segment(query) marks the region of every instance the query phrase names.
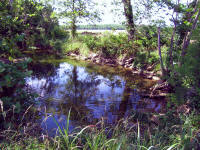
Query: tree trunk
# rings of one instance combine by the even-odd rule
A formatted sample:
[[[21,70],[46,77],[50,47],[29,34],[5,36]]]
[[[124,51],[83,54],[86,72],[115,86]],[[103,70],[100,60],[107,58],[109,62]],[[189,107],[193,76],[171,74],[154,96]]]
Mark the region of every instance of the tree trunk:
[[[160,62],[162,74],[163,77],[165,75],[165,71],[163,62],[162,57],[160,43],[160,27],[158,27],[157,31],[158,29],[157,33],[158,31],[158,49],[160,60]]]
[[[184,38],[182,49],[181,56],[182,59],[186,54],[186,50],[188,47],[190,43],[190,39],[193,31],[196,29],[198,20],[200,15],[200,9],[198,9],[198,12],[196,16],[192,25],[192,26],[191,30],[187,32]]]
[[[77,30],[76,21],[76,17],[74,16],[72,17],[71,28],[71,32],[72,38],[75,38],[77,35]]]
[[[128,34],[128,40],[130,41],[134,39],[135,27],[133,19],[133,13],[131,4],[131,0],[122,0],[122,1],[124,5],[124,12],[126,19],[126,26]]]
[[[76,17],[75,10],[76,12],[75,7],[75,0],[73,0],[72,3],[72,8],[73,14],[71,20],[72,18],[71,23],[71,34],[73,39],[76,37],[77,33],[76,34],[77,29],[76,22]]]
[[[170,66],[174,67],[173,66],[173,54],[174,42],[174,38],[176,31],[176,24],[173,30],[173,32],[171,37],[170,48],[168,56],[169,54],[169,61],[167,65],[170,65],[168,66],[167,66],[167,70],[169,70],[168,67]]]

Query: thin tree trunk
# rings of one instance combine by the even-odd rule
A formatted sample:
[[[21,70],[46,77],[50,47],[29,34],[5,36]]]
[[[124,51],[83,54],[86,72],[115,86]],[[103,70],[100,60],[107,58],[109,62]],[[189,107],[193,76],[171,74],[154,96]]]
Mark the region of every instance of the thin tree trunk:
[[[169,69],[168,69],[170,66],[173,67],[173,54],[174,42],[174,38],[176,31],[176,26],[177,28],[176,22],[174,19],[174,27],[170,42],[170,49],[168,54],[169,58],[169,60],[166,67],[166,70],[169,71]],[[177,16],[176,14],[176,18],[177,20]]]
[[[176,16],[175,20],[172,14],[172,16],[174,24],[174,27],[173,32],[171,38],[170,46],[169,55],[169,65],[168,63],[166,67],[167,69],[165,70],[169,71],[168,67],[170,66],[173,67],[173,53],[174,41],[174,37],[176,32],[177,22],[178,16],[178,12],[176,12]],[[178,6],[180,2],[180,0],[178,0],[177,3]],[[175,12],[175,9],[174,10]]]
[[[159,26],[157,30],[158,34],[158,49],[160,60],[160,62],[162,74],[163,77],[165,75],[165,71],[163,62],[162,57],[160,43],[160,28]]]
[[[186,54],[186,50],[188,47],[190,43],[190,40],[193,29],[194,31],[197,25],[197,22],[199,18],[200,13],[199,4],[199,0],[196,0],[194,8],[194,11],[192,13],[188,14],[188,16],[189,20],[188,18],[189,23],[193,24],[192,25],[192,29],[188,29],[184,37],[182,47],[181,57],[179,58],[183,58]],[[193,18],[192,16],[197,12],[198,10],[198,12],[194,20],[193,22]],[[181,65],[182,61],[181,63],[181,59],[179,62],[179,65]]]
[[[130,42],[132,40],[134,39],[135,27],[133,19],[133,13],[131,4],[131,0],[122,0],[122,1],[124,5],[124,12],[126,19],[126,26],[128,34],[128,38]]]
[[[197,11],[198,10],[198,6],[199,0],[195,0],[196,2],[195,1],[194,11],[190,13],[189,11],[186,16],[187,16],[188,20],[188,22],[192,22],[193,18],[192,17]]]
[[[72,38],[75,38],[77,34],[76,32],[77,28],[76,24],[76,20],[75,7],[75,0],[73,0],[72,3],[72,11],[73,13],[71,23],[71,32]]]
[[[192,33],[196,28],[197,26],[197,22],[199,18],[200,14],[200,10],[199,8],[198,13],[195,18],[191,29],[189,33],[189,31],[187,32],[185,37],[184,38],[182,49],[181,56],[182,59],[186,54],[186,50],[188,47],[189,46]]]
[[[173,52],[174,42],[174,38],[176,31],[176,24],[173,30],[173,34],[172,32],[170,47],[169,56],[169,66],[170,64],[173,68]],[[168,66],[167,65],[167,67],[168,67]],[[167,70],[168,70],[168,69],[167,68]]]
[[[72,17],[71,28],[71,32],[72,38],[75,38],[77,35],[77,30],[76,21],[76,17],[74,16]]]
[[[182,58],[184,58],[184,57],[187,53],[187,51],[186,51],[190,43],[191,36],[193,31],[195,30],[197,26],[197,22],[199,18],[200,14],[200,10],[199,8],[198,13],[195,18],[192,26],[191,30],[187,32],[184,38],[183,45],[182,46],[182,50],[180,58],[178,65],[181,66],[183,63]]]

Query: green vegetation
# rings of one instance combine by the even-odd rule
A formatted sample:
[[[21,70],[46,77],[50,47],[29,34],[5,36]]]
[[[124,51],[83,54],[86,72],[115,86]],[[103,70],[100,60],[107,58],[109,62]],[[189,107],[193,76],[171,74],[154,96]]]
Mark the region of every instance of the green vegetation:
[[[0,124],[1,129],[5,129],[10,128],[17,125],[18,117],[22,115],[27,109],[30,105],[35,103],[34,100],[35,95],[26,88],[25,82],[25,78],[31,75],[32,70],[28,70],[28,64],[32,61],[24,55],[25,51],[31,51],[29,52],[34,53],[38,50],[46,51],[47,48],[52,53],[56,54],[62,50],[61,46],[68,37],[68,33],[58,26],[58,21],[53,15],[53,10],[51,6],[29,0],[20,1],[16,0],[11,2],[7,0],[0,1],[0,10],[1,8],[0,17],[0,81],[0,91],[1,113],[0,119],[2,120]]]
[[[123,58],[132,58],[134,59],[133,66],[137,68],[145,69],[146,68],[150,65],[158,64],[159,66],[159,57],[157,53],[157,37],[156,26],[141,26],[139,27],[138,28],[138,33],[135,41],[129,41],[126,33],[112,34],[114,33],[106,32],[102,33],[99,35],[93,35],[89,33],[85,34],[79,34],[77,38],[72,40],[69,40],[65,47],[63,48],[65,53],[73,52],[87,57],[89,53],[97,53],[106,58],[112,58],[119,59],[119,60]],[[161,37],[161,44],[163,51],[163,56],[165,61],[166,57],[167,47],[169,47],[169,42],[166,40],[170,38],[169,33],[170,29],[168,28],[164,28]]]
[[[94,1],[90,0],[85,1],[79,0],[65,0],[63,1],[61,0],[60,3],[61,4],[63,5],[63,9],[60,14],[63,18],[67,18],[69,20],[68,25],[69,23],[69,27],[71,30],[71,34],[73,38],[76,37],[77,33],[76,34],[77,27],[77,23],[83,21],[81,20],[86,20],[90,22],[95,20],[99,20],[99,12],[95,8],[96,3]]]
[[[25,1],[14,1],[11,5],[8,0],[3,0],[0,4],[1,11],[0,14],[1,25],[0,26],[0,47],[1,57],[21,57],[23,52],[23,51],[39,49],[44,49],[42,50],[48,49],[48,50],[52,49],[52,52],[61,51],[60,44],[65,41],[68,37],[68,33],[58,26],[58,20],[54,16],[53,10],[50,5],[46,5],[46,6],[41,3],[36,2],[27,0]]]
[[[178,73],[174,76],[172,75],[169,82],[175,87],[175,94],[172,99],[173,100],[178,104],[180,105],[181,104],[189,103],[189,106],[190,104],[192,108],[194,108],[199,112],[200,105],[199,98],[200,98],[199,87],[200,80],[198,75],[200,70],[199,69],[199,59],[200,53],[196,50],[200,48],[199,47],[200,42],[198,36],[195,36],[195,34],[199,32],[199,29],[198,29],[194,32],[197,32],[193,35],[192,39],[194,39],[193,43],[189,46],[188,51],[187,49],[188,53],[185,56],[182,61],[185,62],[180,66],[175,66],[174,72],[171,73]]]
[[[106,33],[102,36],[96,37],[88,35],[84,36],[79,36],[79,41],[82,41],[80,42],[85,43],[92,52],[100,52],[106,57],[117,57],[121,55],[121,54],[125,54],[126,52],[130,54],[130,55],[132,54],[134,50],[132,44],[130,43],[128,43],[126,34],[113,35],[113,34]]]
[[[114,127],[109,126],[105,126],[103,121],[102,121],[95,125],[89,125],[83,128],[78,128],[72,132],[69,132],[69,126],[70,112],[68,115],[66,127],[60,127],[56,121],[55,122],[58,126],[59,134],[53,138],[49,139],[44,137],[41,143],[38,138],[29,137],[21,138],[21,140],[13,140],[18,138],[16,136],[23,136],[23,134],[16,134],[15,137],[10,138],[8,137],[0,146],[0,147],[10,149],[75,149],[90,149],[94,150],[103,149],[115,150],[120,149],[133,149],[137,150],[156,149],[168,150],[172,149],[176,150],[183,149],[189,150],[190,149],[198,149],[200,137],[198,133],[198,128],[194,126],[194,115],[186,115],[176,116],[176,119],[174,121],[174,112],[171,111],[164,116],[157,116],[160,122],[158,126],[150,122],[146,124],[149,119],[147,114],[143,114],[137,117],[137,113],[133,113],[132,117],[120,120]],[[147,120],[143,119],[147,117]]]
[[[65,8],[57,15],[54,11],[53,7],[49,4],[32,0],[1,0],[0,5],[0,116],[0,149],[69,149],[108,149],[112,150],[129,149],[161,149],[165,150],[178,149],[188,150],[193,149],[200,149],[200,125],[200,79],[199,75],[200,41],[199,35],[200,29],[200,5],[198,0],[194,0],[188,4],[181,4],[179,0],[177,2],[164,0],[148,1],[148,6],[145,2],[145,9],[153,9],[154,6],[160,9],[168,8],[173,10],[172,19],[174,26],[168,27],[160,22],[153,25],[146,25],[136,26],[136,19],[141,16],[133,14],[132,6],[130,0],[123,0],[119,2],[124,8],[124,13],[126,20],[126,27],[127,33],[114,34],[106,32],[102,34],[77,34],[76,29],[101,29],[124,30],[124,25],[83,25],[77,26],[81,19],[98,20],[99,16],[98,11],[88,11],[96,5],[90,1],[86,2],[82,0],[64,1],[62,4]],[[141,70],[148,73],[156,73],[162,69],[162,74],[158,75],[162,81],[153,87],[151,94],[163,87],[162,83],[165,83],[164,90],[168,92],[166,109],[165,114],[133,112],[133,115],[126,119],[119,120],[115,125],[107,126],[102,121],[98,124],[81,127],[73,131],[69,131],[70,113],[68,115],[67,122],[67,126],[63,128],[55,121],[58,127],[59,134],[54,137],[48,137],[42,136],[40,132],[35,134],[25,132],[28,125],[34,123],[33,113],[38,112],[30,107],[35,104],[37,95],[30,89],[26,86],[26,78],[32,74],[31,67],[28,67],[32,60],[30,57],[38,56],[42,57],[46,55],[62,56],[73,53],[77,55],[88,57],[92,54],[96,54],[101,58],[114,60],[115,59],[126,62],[131,59],[130,68],[136,70]],[[71,21],[65,26],[70,26],[72,38],[65,28],[60,26],[58,22],[58,16],[64,16]],[[50,73],[47,70],[39,70],[44,74]]]

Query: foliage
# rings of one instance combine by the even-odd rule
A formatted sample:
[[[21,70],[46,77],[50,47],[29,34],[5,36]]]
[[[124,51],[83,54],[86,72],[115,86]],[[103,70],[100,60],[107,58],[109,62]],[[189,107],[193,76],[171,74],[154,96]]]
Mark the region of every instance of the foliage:
[[[66,42],[63,47],[64,52],[69,53],[67,52],[72,52],[72,51],[77,54],[80,54],[84,56],[88,56],[88,55],[90,51],[90,50],[86,44],[80,41],[76,40],[69,40],[67,44]]]
[[[71,34],[73,38],[76,36],[77,24],[78,23],[84,20],[88,21],[89,22],[100,19],[99,17],[99,13],[96,9],[95,11],[95,5],[98,5],[91,0],[84,1],[82,0],[65,0],[60,2],[63,6],[61,10],[60,15],[62,18],[66,18],[70,21],[68,23],[70,24]]]
[[[63,43],[58,40],[65,41],[68,37],[68,33],[66,32],[58,26],[58,22],[56,18],[52,16],[53,10],[51,6],[47,5],[31,0],[22,0],[24,1],[16,0],[11,1],[7,0],[0,1],[0,10],[1,8],[0,17],[0,79],[0,89],[1,115],[0,119],[1,119],[0,127],[1,129],[15,126],[19,120],[21,116],[30,105],[34,103],[34,96],[28,89],[25,84],[25,78],[31,74],[31,71],[28,71],[27,66],[30,61],[29,59],[20,58],[18,57],[23,57],[23,52],[26,50],[34,50],[34,47],[39,48],[49,48],[53,47],[54,50],[62,51],[60,48]]]
[[[39,49],[49,48],[55,45],[50,45],[49,41],[51,40],[68,38],[68,34],[62,29],[58,25],[58,21],[53,15],[53,8],[49,5],[43,5],[42,3],[36,2],[32,0],[26,0],[18,1],[20,0],[15,0],[11,2],[8,0],[4,0],[0,2],[0,10],[1,8],[0,17],[0,47],[1,57],[5,57],[9,56],[16,57],[20,57],[21,52],[24,50],[32,49],[32,47],[41,48]]]
[[[18,122],[24,119],[21,118],[26,112],[30,105],[34,104],[34,96],[25,85],[25,79],[32,73],[26,68],[30,60],[20,61],[14,58],[24,57],[23,52],[27,49],[33,51],[39,49],[45,50],[47,49],[55,53],[74,51],[86,55],[91,51],[108,58],[130,57],[134,59],[133,65],[138,68],[146,69],[148,65],[153,65],[158,63],[159,59],[157,52],[157,32],[156,26],[139,26],[137,32],[134,31],[135,41],[129,41],[127,34],[116,35],[107,33],[95,36],[91,35],[81,35],[67,43],[69,36],[65,29],[58,26],[58,20],[55,16],[52,6],[33,0],[1,0],[0,5],[0,89],[0,129],[18,128]],[[195,110],[195,115],[180,115],[175,110],[167,112],[164,117],[159,115],[159,125],[152,125],[152,122],[148,122],[148,127],[139,118],[135,119],[130,118],[119,123],[114,127],[106,128],[103,123],[99,125],[90,125],[83,128],[70,134],[68,129],[69,123],[69,115],[67,122],[68,126],[64,129],[57,124],[60,135],[54,138],[53,142],[46,138],[49,144],[48,149],[76,149],[80,148],[85,149],[193,149],[199,149],[199,125],[200,92],[199,61],[200,53],[198,50],[200,46],[199,35],[199,29],[195,30],[192,43],[188,49],[186,55],[180,55],[181,51],[181,46],[187,34],[185,33],[190,33],[192,24],[197,13],[195,11],[199,10],[199,6],[194,4],[195,0],[191,3],[187,5],[173,3],[173,1],[157,0],[155,2],[161,6],[165,5],[174,10],[173,18],[176,13],[180,16],[173,19],[175,35],[169,38],[169,32],[172,32],[172,28],[168,27],[162,28],[161,37],[161,44],[163,47],[162,55],[164,56],[165,66],[169,68],[169,75],[167,80],[174,89],[174,94],[172,94],[169,101],[179,105],[184,104],[189,106]],[[74,0],[65,0],[63,4],[65,7],[61,15],[69,18],[72,31],[72,35],[76,35],[77,23],[83,19],[90,20],[98,19],[98,12],[93,12],[93,6],[95,5],[92,1]],[[3,147],[23,149],[21,147],[28,149],[46,149],[46,145],[40,143],[38,139],[35,140],[25,139],[19,142],[19,137],[16,142],[5,143]],[[110,25],[105,26],[96,28],[125,28],[122,26],[118,26]],[[154,1],[148,1],[146,7],[152,8]],[[82,25],[78,28],[94,28],[94,26],[88,26],[86,27]],[[173,60],[171,64],[166,61],[170,56]],[[127,19],[134,19],[127,14]],[[170,50],[173,51],[172,56],[169,55]],[[177,64],[181,59],[182,64]],[[43,74],[46,74],[44,70]]]
[[[103,149],[107,150],[126,149],[142,150],[149,149],[153,149],[157,150],[159,149],[168,150],[172,149],[176,150],[183,149],[185,150],[190,149],[199,149],[199,142],[200,138],[198,129],[193,126],[193,115],[183,115],[175,116],[174,111],[170,111],[164,116],[157,116],[162,124],[156,125],[149,121],[147,126],[151,125],[152,126],[147,128],[142,119],[141,122],[137,118],[136,114],[129,118],[119,120],[116,124],[111,127],[105,127],[105,125],[102,121],[95,125],[89,125],[85,127],[77,129],[71,132],[69,130],[70,112],[68,115],[66,127],[62,127],[56,122],[58,128],[59,134],[52,139],[44,138],[42,142],[38,142],[38,139],[32,138],[33,143],[29,141],[31,141],[31,137],[27,139],[23,139],[17,142],[9,143],[6,141],[2,144],[0,146],[13,148],[16,147],[20,148],[25,147],[27,149],[31,148],[50,149],[90,149],[94,150]],[[150,114],[145,114],[148,116]]]
[[[126,33],[112,34],[114,33],[106,32],[102,33],[98,35],[98,34],[87,33],[87,34],[83,33],[79,35],[78,36],[75,40],[71,40],[67,43],[64,45],[66,45],[64,49],[65,52],[73,51],[78,54],[84,55],[84,54],[88,55],[88,53],[92,52],[97,53],[104,57],[111,58],[118,58],[120,59],[124,57],[129,58],[134,58],[133,65],[134,67],[144,69],[148,67],[150,65],[154,65],[158,64],[159,66],[159,58],[157,50],[157,38],[156,27],[154,26],[140,26],[142,27],[138,27],[138,33],[135,41],[131,42],[128,41],[128,37]],[[168,44],[167,38],[169,38],[169,32],[164,27],[163,31],[164,31],[161,35],[162,54],[165,62],[167,58]]]
[[[116,35],[108,33],[104,33],[104,35],[97,37],[99,36],[95,36],[89,35],[81,36],[79,37],[80,41],[81,41],[86,44],[91,51],[96,52],[100,52],[103,56],[108,57],[118,57],[121,55],[126,54],[130,56],[131,55],[133,55],[136,48],[134,48],[132,42],[128,42],[128,38],[126,34],[120,34]]]
[[[34,96],[31,92],[26,89],[25,84],[25,79],[26,77],[31,75],[31,71],[27,71],[27,65],[29,61],[30,60],[26,60],[25,62],[10,64],[5,64],[1,62],[0,63],[0,97],[1,107],[0,120],[2,120],[0,124],[0,129],[5,128],[12,127],[14,124],[18,119],[16,121],[16,116],[20,116],[30,105],[34,103]]]
[[[174,98],[176,102],[176,103],[181,104],[186,103],[186,102],[191,104],[194,109],[195,107],[198,111],[198,108],[200,108],[200,100],[199,102],[200,94],[199,84],[200,82],[199,74],[200,70],[199,67],[200,63],[199,61],[200,53],[198,50],[200,46],[200,42],[198,36],[193,35],[194,40],[193,42],[189,47],[188,52],[184,58],[183,57],[183,61],[184,63],[180,66],[176,66],[175,70],[176,72],[176,74],[171,76],[170,81],[171,84],[175,87],[175,91]],[[196,33],[199,33],[198,29],[197,31],[196,29]]]

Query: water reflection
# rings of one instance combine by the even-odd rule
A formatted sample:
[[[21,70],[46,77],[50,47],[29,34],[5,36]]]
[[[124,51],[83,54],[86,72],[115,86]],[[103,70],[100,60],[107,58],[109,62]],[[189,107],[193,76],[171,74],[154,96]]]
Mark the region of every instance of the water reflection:
[[[34,71],[32,77],[27,79],[27,84],[35,91],[39,94],[38,100],[45,113],[41,115],[43,120],[46,115],[50,115],[54,114],[55,119],[62,125],[65,125],[66,121],[66,116],[71,108],[70,125],[70,129],[83,125],[94,124],[103,117],[106,123],[112,123],[128,115],[132,110],[153,111],[157,111],[160,109],[161,105],[160,101],[154,101],[150,99],[143,99],[139,96],[138,89],[144,90],[151,82],[140,78],[131,76],[128,72],[119,73],[119,70],[110,72],[108,72],[104,69],[102,67],[90,65],[80,66],[70,64],[66,62],[60,63],[46,63],[34,64],[31,66]],[[48,118],[45,125],[49,132],[51,129],[56,128],[56,125],[52,118]],[[109,70],[110,68],[106,68]]]

